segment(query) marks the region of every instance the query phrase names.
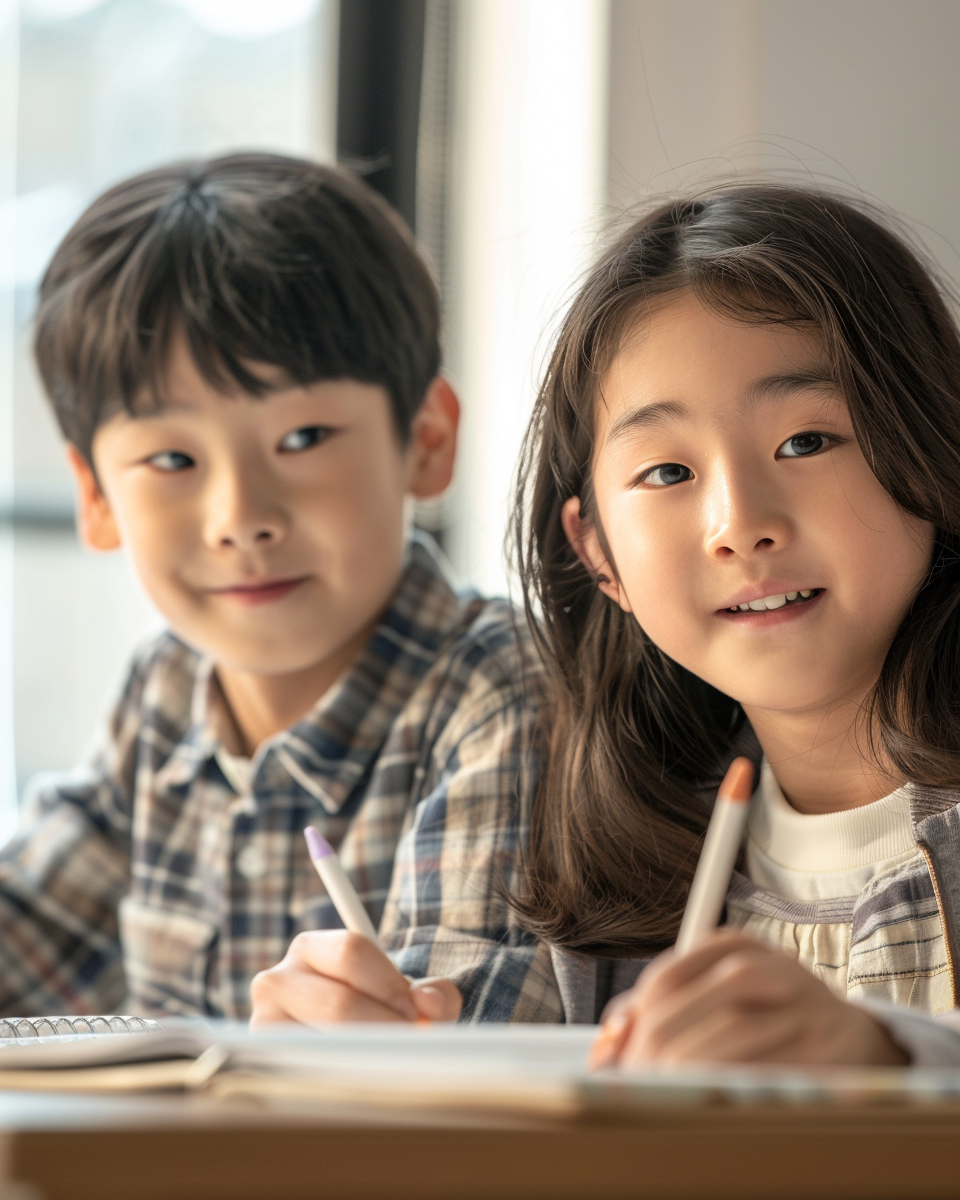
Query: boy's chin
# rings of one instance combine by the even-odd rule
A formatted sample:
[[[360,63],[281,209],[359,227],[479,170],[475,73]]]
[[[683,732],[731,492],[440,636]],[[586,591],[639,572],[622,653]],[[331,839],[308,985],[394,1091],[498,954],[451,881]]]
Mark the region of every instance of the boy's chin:
[[[179,636],[196,650],[213,661],[218,670],[238,675],[277,680],[317,676],[322,688],[328,685],[331,674],[337,675],[351,663],[366,643],[373,629],[369,623],[357,630],[351,626],[340,631],[339,636],[319,637],[316,624],[309,630],[283,627],[278,620],[284,636],[273,638],[226,637],[221,630],[208,637],[191,637],[178,630]]]
[[[219,669],[238,675],[247,675],[267,679],[280,679],[301,676],[323,669],[326,664],[334,663],[344,656],[345,649],[339,646],[321,647],[310,653],[305,653],[302,646],[287,653],[276,653],[259,650],[239,651],[235,649],[218,652],[214,647],[205,651]]]

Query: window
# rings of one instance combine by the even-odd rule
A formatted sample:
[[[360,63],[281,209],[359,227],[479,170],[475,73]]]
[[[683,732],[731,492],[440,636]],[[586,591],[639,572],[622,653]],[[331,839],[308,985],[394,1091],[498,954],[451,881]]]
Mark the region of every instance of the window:
[[[38,279],[60,237],[94,196],[115,181],[162,161],[241,148],[267,148],[332,160],[335,125],[335,5],[329,0],[25,0],[0,0],[0,643],[0,839],[8,833],[15,818],[15,788],[39,769],[68,767],[82,751],[134,644],[156,619],[120,557],[95,558],[80,548],[73,531],[71,489],[60,438],[46,409],[29,355],[29,327]]]

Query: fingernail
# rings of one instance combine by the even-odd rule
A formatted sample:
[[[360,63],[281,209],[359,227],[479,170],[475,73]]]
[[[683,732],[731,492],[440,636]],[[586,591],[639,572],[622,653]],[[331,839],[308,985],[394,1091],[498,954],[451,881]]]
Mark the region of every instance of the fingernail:
[[[442,993],[435,987],[431,985],[424,985],[416,989],[418,1014],[417,1019],[418,1024],[431,1024],[433,1019],[442,1009]],[[427,999],[427,1007],[432,1016],[425,1015],[419,1002],[424,995]]]
[[[631,1017],[625,1013],[613,1015],[602,1027],[588,1055],[588,1067],[593,1070],[600,1069],[613,1064],[618,1059],[631,1024]]]

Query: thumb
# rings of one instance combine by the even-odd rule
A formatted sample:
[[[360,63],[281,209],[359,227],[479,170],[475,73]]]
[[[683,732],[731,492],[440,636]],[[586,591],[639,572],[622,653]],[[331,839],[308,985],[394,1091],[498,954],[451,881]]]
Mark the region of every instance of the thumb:
[[[447,979],[436,977],[414,982],[411,986],[410,995],[420,1017],[430,1021],[444,1022],[458,1020],[462,1006],[462,996],[455,984]]]

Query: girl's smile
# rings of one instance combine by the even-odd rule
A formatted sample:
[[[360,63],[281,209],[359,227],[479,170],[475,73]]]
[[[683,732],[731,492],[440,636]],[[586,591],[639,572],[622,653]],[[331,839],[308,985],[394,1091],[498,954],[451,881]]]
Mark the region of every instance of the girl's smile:
[[[808,588],[786,585],[782,591],[774,591],[774,583],[747,590],[759,594],[751,596],[749,600],[736,600],[718,610],[719,616],[751,629],[764,629],[808,616],[817,609],[817,603],[825,594],[825,588]]]

